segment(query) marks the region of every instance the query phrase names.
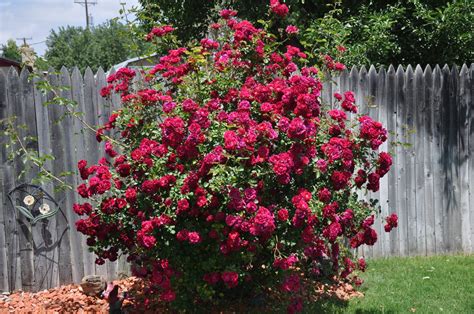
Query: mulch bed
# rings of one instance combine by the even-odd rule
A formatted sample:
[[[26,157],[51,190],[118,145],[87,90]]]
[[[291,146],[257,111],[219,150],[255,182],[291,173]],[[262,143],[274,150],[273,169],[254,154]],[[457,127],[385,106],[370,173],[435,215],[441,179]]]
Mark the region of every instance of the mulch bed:
[[[80,285],[66,285],[64,286],[33,293],[21,291],[16,291],[10,294],[6,293],[0,294],[0,313],[85,313],[109,313],[109,304],[107,300],[98,296],[86,296],[81,290]],[[145,311],[140,303],[141,295],[136,291],[141,289],[143,285],[140,280],[132,277],[126,279],[114,281],[113,284],[119,286],[119,296],[125,292],[129,292],[137,298],[125,298],[122,307],[125,313],[145,313],[168,312],[165,307],[159,309],[155,308],[151,311]],[[311,299],[315,301],[319,298],[335,298],[346,301],[354,297],[360,297],[364,295],[361,292],[354,290],[351,285],[342,283],[340,284],[331,286],[322,284],[315,286]],[[239,309],[227,307],[227,310],[215,312],[223,313],[240,312]],[[277,295],[275,299],[279,299]]]

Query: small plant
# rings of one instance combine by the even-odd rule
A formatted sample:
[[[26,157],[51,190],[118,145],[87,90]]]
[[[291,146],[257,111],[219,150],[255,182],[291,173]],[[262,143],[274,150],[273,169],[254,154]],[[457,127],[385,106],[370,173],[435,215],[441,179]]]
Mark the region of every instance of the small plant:
[[[330,109],[320,101],[322,71],[308,65],[306,53],[286,42],[299,33],[296,27],[282,27],[275,35],[267,31],[274,25],[282,25],[289,8],[276,0],[271,0],[270,9],[271,19],[259,27],[246,20],[237,20],[235,11],[226,9],[220,12],[221,19],[210,27],[219,34],[216,40],[205,38],[195,47],[171,49],[153,69],[143,75],[151,88],[134,91],[130,86],[136,72],[125,68],[110,76],[101,94],[106,97],[112,92],[121,93],[123,107],[111,115],[108,123],[97,130],[97,140],[104,140],[107,157],[92,166],[82,159],[78,165],[81,176],[86,182],[78,187],[78,192],[86,201],[73,207],[76,213],[85,217],[76,222],[77,229],[88,237],[87,243],[98,256],[96,263],[101,264],[107,259],[115,261],[120,253],[128,255],[134,275],[147,279],[149,299],[167,302],[179,309],[193,309],[197,306],[210,306],[217,302],[250,298],[274,288],[289,296],[288,312],[301,311],[309,285],[315,281],[360,281],[352,272],[365,269],[365,260],[352,257],[351,250],[364,244],[373,245],[378,239],[374,228],[375,203],[358,199],[357,190],[378,191],[380,178],[388,172],[392,162],[390,155],[377,149],[387,140],[387,132],[380,123],[367,116],[358,115],[353,93],[349,91],[334,94],[340,109]],[[165,25],[154,29],[146,39],[157,42],[172,33],[173,27]],[[328,56],[323,65],[323,71],[337,71],[345,67]],[[387,221],[386,232],[397,226],[397,218],[393,214]]]

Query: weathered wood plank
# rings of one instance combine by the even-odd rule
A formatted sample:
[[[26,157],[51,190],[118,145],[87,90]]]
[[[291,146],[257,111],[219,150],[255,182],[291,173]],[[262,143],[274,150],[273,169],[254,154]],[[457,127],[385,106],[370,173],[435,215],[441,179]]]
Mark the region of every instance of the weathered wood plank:
[[[327,105],[328,107],[332,107],[332,78],[331,73],[327,72],[329,73],[325,73],[325,78],[323,82],[323,88],[321,97],[323,102],[323,104]]]
[[[358,86],[355,93],[356,102],[359,106],[358,110],[360,114],[367,115],[369,114],[369,105],[373,100],[371,95],[369,95],[369,78],[367,70],[365,66],[362,66],[359,71],[358,76],[358,80],[352,83]],[[369,257],[369,258],[374,256],[374,246],[367,246],[363,245],[362,248],[365,256]],[[364,196],[366,200],[373,198],[373,192],[369,192]]]
[[[56,230],[56,215],[41,223],[41,234],[33,234],[33,238],[35,243],[35,290],[45,289],[57,286],[59,283],[59,271],[58,273],[59,257],[58,238]],[[48,96],[38,89],[37,82],[44,78],[35,77],[34,82],[34,99],[35,113],[37,122],[36,124],[38,140],[38,150],[39,156],[51,155],[51,146],[49,130],[50,121],[47,108],[44,104],[48,101]],[[40,185],[48,194],[53,195],[53,182],[49,181]],[[52,164],[51,160],[46,160],[44,167],[52,172]],[[49,100],[51,100],[52,95],[49,95]]]
[[[4,168],[7,161],[7,148],[5,144],[1,144],[0,147],[0,270],[3,274],[0,274],[0,291],[9,291],[9,268],[7,246],[7,241],[6,237],[10,235],[6,233],[5,219],[4,218],[7,207],[7,198],[4,189],[6,185],[4,178]],[[7,91],[6,78],[0,70],[0,121],[7,117]],[[8,137],[0,135],[0,139],[1,143],[7,143]]]
[[[7,85],[6,78],[2,71],[0,71],[0,120],[7,118]],[[4,164],[7,160],[7,149],[6,145],[1,145],[0,148],[0,165]],[[0,135],[0,139],[1,143],[7,143],[9,139],[5,136]]]
[[[109,105],[106,100],[99,95],[101,88],[107,85],[106,81],[106,77],[104,72],[102,68],[99,68],[96,74],[96,87],[95,96],[93,100],[94,109],[97,110],[97,123],[100,125],[104,125],[108,118],[107,107]],[[107,265],[95,265],[95,269],[96,273],[103,276],[107,278]],[[97,147],[98,149],[96,158],[98,159],[104,156],[104,145],[102,141]]]
[[[474,252],[474,183],[471,181],[474,181],[474,104],[473,106],[474,98],[474,63],[471,63],[469,70],[469,79],[470,98],[471,102],[469,108],[469,125],[468,129],[469,131],[468,139],[469,144],[469,166],[468,164],[469,172],[468,178],[469,180],[469,197],[471,236],[471,248],[470,252]]]
[[[367,73],[362,72],[362,67],[359,73],[361,77],[360,83],[365,78],[365,84],[360,84],[360,90],[363,91],[363,108],[365,108],[364,113],[365,112],[374,120],[378,121],[379,109],[377,106],[379,101],[376,97],[377,89],[377,71],[373,65],[371,65]],[[375,221],[373,228],[374,228],[378,235],[378,240],[376,244],[370,248],[370,253],[372,257],[380,256],[380,252],[383,248],[383,243],[380,222],[380,208],[378,205]],[[369,198],[375,199],[379,199],[378,196],[381,193],[377,192],[369,192]]]
[[[416,217],[416,228],[417,254],[422,255],[426,255],[426,219],[425,196],[425,185],[426,181],[424,165],[424,150],[420,149],[424,144],[426,140],[426,125],[424,125],[425,108],[424,105],[425,91],[423,79],[423,71],[420,65],[417,65],[415,69],[414,78],[414,106],[413,110],[414,114],[414,147],[413,151],[414,155],[414,175],[415,179],[414,186]]]
[[[10,68],[7,77],[8,102],[11,109],[11,116],[15,117],[14,125],[19,138],[23,143],[16,142],[14,148],[20,155],[15,156],[13,162],[13,174],[17,185],[27,182],[26,174],[29,172],[21,158],[23,145],[30,144],[25,142],[28,135],[28,130],[24,120],[25,114],[25,110],[22,83],[16,70]],[[17,235],[18,247],[19,252],[16,256],[17,270],[20,274],[21,281],[19,286],[26,291],[31,291],[33,286],[34,274],[33,258],[31,234],[28,221],[23,215],[18,214],[14,207],[10,207],[10,215],[14,215],[14,222]],[[16,198],[12,198],[13,206],[21,205]]]
[[[453,248],[453,242],[450,237],[454,234],[451,228],[449,213],[453,212],[453,208],[455,199],[452,182],[452,170],[451,165],[453,156],[450,150],[454,148],[450,144],[449,130],[452,118],[450,117],[449,94],[450,69],[446,64],[442,69],[442,74],[443,78],[442,83],[442,101],[441,105],[442,115],[442,125],[443,129],[441,137],[442,137],[442,163],[441,168],[443,172],[443,187],[442,194],[443,192],[442,214],[443,236],[446,240],[444,249],[449,253]]]
[[[331,104],[331,108],[333,109],[337,107],[336,98],[335,100],[334,95],[336,92],[340,92],[341,86],[341,82],[340,84],[342,73],[341,71],[339,74],[340,75],[334,75],[336,76],[332,77],[331,86],[331,93],[330,98],[331,98],[330,102]]]
[[[385,92],[386,96],[386,115],[387,113],[386,127],[390,135],[388,142],[388,152],[391,153],[393,159],[392,170],[387,174],[388,196],[388,210],[387,214],[396,213],[400,216],[400,208],[397,207],[397,182],[398,184],[397,175],[398,171],[397,166],[397,160],[398,156],[396,153],[397,145],[396,143],[397,139],[396,135],[397,119],[396,88],[396,75],[395,68],[390,64],[386,76]],[[399,239],[399,228],[397,228],[389,233],[390,248],[385,247],[385,254],[388,255],[395,256],[400,254],[398,237]]]
[[[115,110],[120,107],[121,101],[121,94],[119,93],[112,92],[112,93],[108,100],[104,104],[104,115],[103,117],[105,122],[107,121],[111,113]],[[109,74],[114,74],[116,70],[112,69]]]
[[[434,118],[433,105],[432,107],[434,93],[433,88],[433,74],[430,66],[427,65],[423,74],[424,90],[424,100],[422,114],[422,122],[425,133],[424,140],[422,146],[424,153],[423,157],[425,182],[424,185],[424,200],[426,223],[425,222],[426,238],[426,251],[427,255],[432,255],[436,253],[435,223],[434,185],[434,170],[432,154],[434,143],[434,127],[433,122]]]
[[[359,108],[360,111],[361,100],[357,97],[359,89],[359,70],[354,65],[346,78],[346,80],[343,80],[344,84],[344,88],[342,91],[343,93],[347,91],[351,91],[355,94],[355,98],[356,104]],[[357,250],[357,254],[361,256],[366,256],[366,248],[363,244],[363,246],[360,246]],[[358,195],[360,199],[364,198],[365,196],[360,192],[359,191]]]
[[[59,284],[67,284],[73,282],[73,262],[71,258],[71,240],[69,218],[68,212],[71,210],[71,193],[60,191],[55,191],[54,196],[56,200],[60,203],[61,208],[61,212],[57,214],[56,221],[56,227],[57,241],[59,249],[58,264],[58,272]],[[69,170],[66,159],[70,158],[70,151],[68,148],[69,140],[66,128],[71,130],[70,119],[65,119],[58,121],[64,116],[65,112],[64,107],[53,104],[48,106],[48,112],[50,131],[49,129],[52,156],[55,156],[52,166],[53,173],[58,174]],[[48,78],[53,86],[62,86],[63,82],[58,75],[51,70]],[[68,183],[73,183],[73,180],[68,180]],[[48,97],[53,98],[54,96],[50,94]],[[53,187],[57,184],[53,182]]]
[[[84,117],[85,122],[94,127],[97,125],[97,108],[94,107],[94,98],[96,95],[95,79],[92,70],[88,67],[85,72],[83,86],[83,101],[80,105],[80,109],[84,114],[83,119]],[[90,165],[98,162],[98,147],[95,135],[89,130],[83,130],[82,134],[83,147],[80,151],[83,153],[80,159],[85,159]],[[84,270],[85,275],[95,274],[95,257],[93,253],[89,251],[86,242],[86,238],[84,235],[83,238]]]
[[[415,185],[415,160],[414,156],[415,152],[415,138],[414,133],[416,132],[415,127],[416,106],[414,94],[414,74],[412,66],[408,65],[405,75],[406,97],[405,109],[403,118],[406,125],[406,140],[409,145],[405,152],[406,184],[406,199],[408,219],[408,237],[410,240],[408,243],[408,250],[409,254],[416,254],[418,250],[417,245],[417,210],[415,200],[416,200]]]
[[[396,151],[397,159],[396,159],[397,187],[397,206],[399,217],[399,232],[400,254],[404,256],[408,254],[408,247],[410,240],[408,236],[408,224],[407,201],[407,192],[406,188],[407,184],[406,167],[405,163],[406,159],[406,150],[404,146],[398,144]],[[399,65],[396,72],[395,91],[396,89],[395,100],[397,111],[397,122],[396,129],[397,141],[405,143],[407,141],[406,134],[406,118],[407,106],[405,96],[405,74],[402,66]]]
[[[112,93],[111,97],[107,102],[103,103],[104,107],[102,109],[104,122],[103,123],[107,122],[111,114],[115,111],[120,108],[121,104],[121,95],[117,93]],[[113,262],[107,261],[105,265],[107,270],[107,280],[113,280],[117,276],[118,270],[118,262],[116,261]],[[105,155],[104,150],[102,150],[102,157],[106,157],[110,161],[109,157]],[[140,84],[137,82],[135,82],[134,86],[138,86]],[[111,69],[110,74],[112,74],[116,71],[112,70]]]
[[[24,235],[25,243],[25,255],[28,255],[26,261],[22,260],[22,269],[25,262],[32,266],[32,273],[26,275],[31,276],[26,285],[22,284],[24,290],[37,291],[38,287],[36,280],[36,265],[41,265],[45,262],[41,257],[36,254],[36,240],[38,241],[41,237],[41,230],[39,225],[32,226],[27,219],[23,219],[23,224],[21,225],[20,234]],[[30,72],[24,67],[20,75],[20,81],[22,97],[21,105],[23,106],[22,112],[21,123],[26,126],[25,135],[34,139],[37,139],[37,124],[34,99],[34,88],[33,81],[29,79]],[[31,166],[25,174],[25,182],[29,184],[33,182],[35,178],[37,178],[39,171],[35,165],[29,165]],[[38,144],[36,140],[28,140],[25,144],[26,148],[36,152],[38,151]]]
[[[73,282],[80,282],[83,276],[82,259],[82,246],[80,240],[80,236],[73,225],[76,218],[75,214],[72,209],[73,204],[77,202],[78,197],[75,190],[67,190],[65,193],[66,200],[65,213],[69,223],[69,227],[71,255],[72,278]],[[75,156],[73,139],[74,139],[74,119],[70,114],[66,114],[61,121],[61,126],[64,136],[60,144],[65,146],[63,157],[64,171],[74,171],[77,166],[77,162]],[[67,69],[63,67],[60,72],[60,77],[61,86],[71,86],[71,78]],[[72,91],[66,89],[61,91],[61,95],[63,98],[72,99]],[[71,185],[74,186],[75,180],[74,176],[68,176],[64,179]]]
[[[4,212],[7,207],[7,201],[6,196],[2,189],[6,184],[4,181],[4,168],[0,162],[0,291],[9,291],[8,269],[7,246],[5,236],[6,236],[5,231],[6,230],[5,225]]]
[[[443,99],[443,95],[444,81],[442,72],[440,67],[438,65],[434,68],[433,77],[433,92],[434,92],[432,105],[433,117],[433,137],[434,141],[431,153],[433,162],[433,174],[437,180],[434,180],[434,197],[435,229],[435,245],[436,253],[439,254],[446,252],[445,236],[443,220],[443,214],[445,206],[445,186],[446,174],[443,167],[444,163],[443,160],[445,143],[444,145],[443,131],[445,131],[444,124]]]
[[[442,68],[444,81],[443,100],[443,109],[445,120],[444,142],[445,146],[443,150],[443,167],[446,174],[445,189],[445,194],[446,202],[443,212],[445,229],[448,237],[447,248],[448,251],[454,251],[458,249],[458,243],[460,243],[460,220],[458,198],[458,190],[457,181],[455,177],[458,170],[456,163],[458,163],[457,134],[457,108],[455,108],[457,93],[450,89],[457,88],[457,72],[455,78],[447,65]]]
[[[76,66],[71,73],[71,96],[76,105],[75,111],[81,113],[78,118],[72,120],[72,137],[73,161],[74,166],[73,170],[75,174],[74,179],[75,187],[82,183],[79,173],[77,169],[77,164],[79,160],[85,159],[86,153],[84,143],[85,132],[87,132],[86,127],[81,120],[85,122],[84,99],[84,88],[83,79],[81,73]],[[79,280],[86,274],[91,274],[90,269],[92,265],[89,254],[84,248],[86,248],[86,241],[84,236],[78,232],[74,226],[79,217],[72,212],[71,215],[72,219],[71,224],[77,242],[77,263],[76,265],[78,274],[77,275]],[[76,201],[78,201],[80,197],[76,195]]]
[[[469,106],[471,103],[471,98],[469,87],[469,69],[464,63],[459,74],[459,81],[457,93],[458,95],[458,101],[457,105],[458,109],[458,137],[459,159],[459,170],[458,177],[460,214],[461,216],[461,240],[462,250],[469,253],[472,245],[471,232],[469,202]]]
[[[8,284],[10,291],[17,289],[21,289],[21,267],[18,238],[18,227],[11,204],[7,198],[3,214],[4,214],[5,230],[5,238],[7,254],[8,278]],[[6,196],[15,186],[14,170],[12,165],[8,164],[2,165],[3,171],[3,179],[2,194]]]
[[[376,253],[377,256],[386,256],[390,249],[390,241],[389,234],[385,232],[383,226],[384,220],[389,214],[389,192],[388,194],[389,186],[388,175],[386,174],[380,181],[380,190],[377,195],[380,202],[380,207],[381,211],[376,222],[377,229],[380,235],[380,246]],[[387,99],[387,91],[386,86],[387,74],[385,68],[381,67],[378,72],[377,77],[375,93],[375,101],[374,105],[375,107],[370,110],[376,110],[376,119],[381,122],[384,127],[387,128],[389,117]],[[390,135],[388,141],[382,144],[379,150],[381,152],[388,152],[389,148],[388,146],[391,139]],[[369,77],[371,72],[369,69]]]
[[[453,65],[449,74],[448,86],[449,90],[447,103],[449,112],[449,126],[448,130],[449,160],[448,168],[449,174],[448,179],[451,184],[450,190],[450,197],[452,196],[448,209],[449,229],[451,248],[451,252],[457,252],[462,249],[462,245],[461,212],[460,199],[461,199],[459,182],[458,178],[460,170],[460,161],[458,135],[460,125],[459,124],[458,104],[459,104],[458,90],[459,82],[459,72],[457,66]]]
[[[349,71],[346,69],[344,69],[341,73],[338,83],[338,90],[342,95],[345,91],[349,90]]]

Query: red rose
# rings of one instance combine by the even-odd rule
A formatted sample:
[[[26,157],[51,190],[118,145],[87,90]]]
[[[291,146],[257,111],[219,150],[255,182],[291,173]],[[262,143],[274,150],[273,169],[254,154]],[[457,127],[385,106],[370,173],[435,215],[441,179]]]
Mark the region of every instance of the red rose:
[[[289,217],[289,214],[287,209],[280,209],[277,214],[279,220],[282,221],[287,221]]]
[[[201,238],[198,232],[188,232],[187,238],[190,243],[192,244],[196,244],[200,242],[201,242]]]
[[[386,218],[386,223],[384,227],[384,228],[386,232],[390,232],[392,229],[397,227],[398,225],[398,216],[394,213],[392,214]]]
[[[221,277],[225,284],[228,288],[233,288],[237,286],[238,284],[239,275],[235,272],[230,271],[226,272],[222,272]]]

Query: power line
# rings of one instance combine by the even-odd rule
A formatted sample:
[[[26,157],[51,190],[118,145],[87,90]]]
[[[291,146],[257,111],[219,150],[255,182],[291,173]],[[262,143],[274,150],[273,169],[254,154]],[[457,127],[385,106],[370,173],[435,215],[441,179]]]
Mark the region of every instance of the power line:
[[[44,40],[42,41],[28,44],[31,45],[29,46],[40,44],[45,42],[48,40]]]
[[[82,5],[85,7],[86,21],[86,28],[89,29],[90,23],[92,19],[92,17],[89,13],[89,5],[96,5],[98,1],[94,0],[75,0],[74,3]]]

